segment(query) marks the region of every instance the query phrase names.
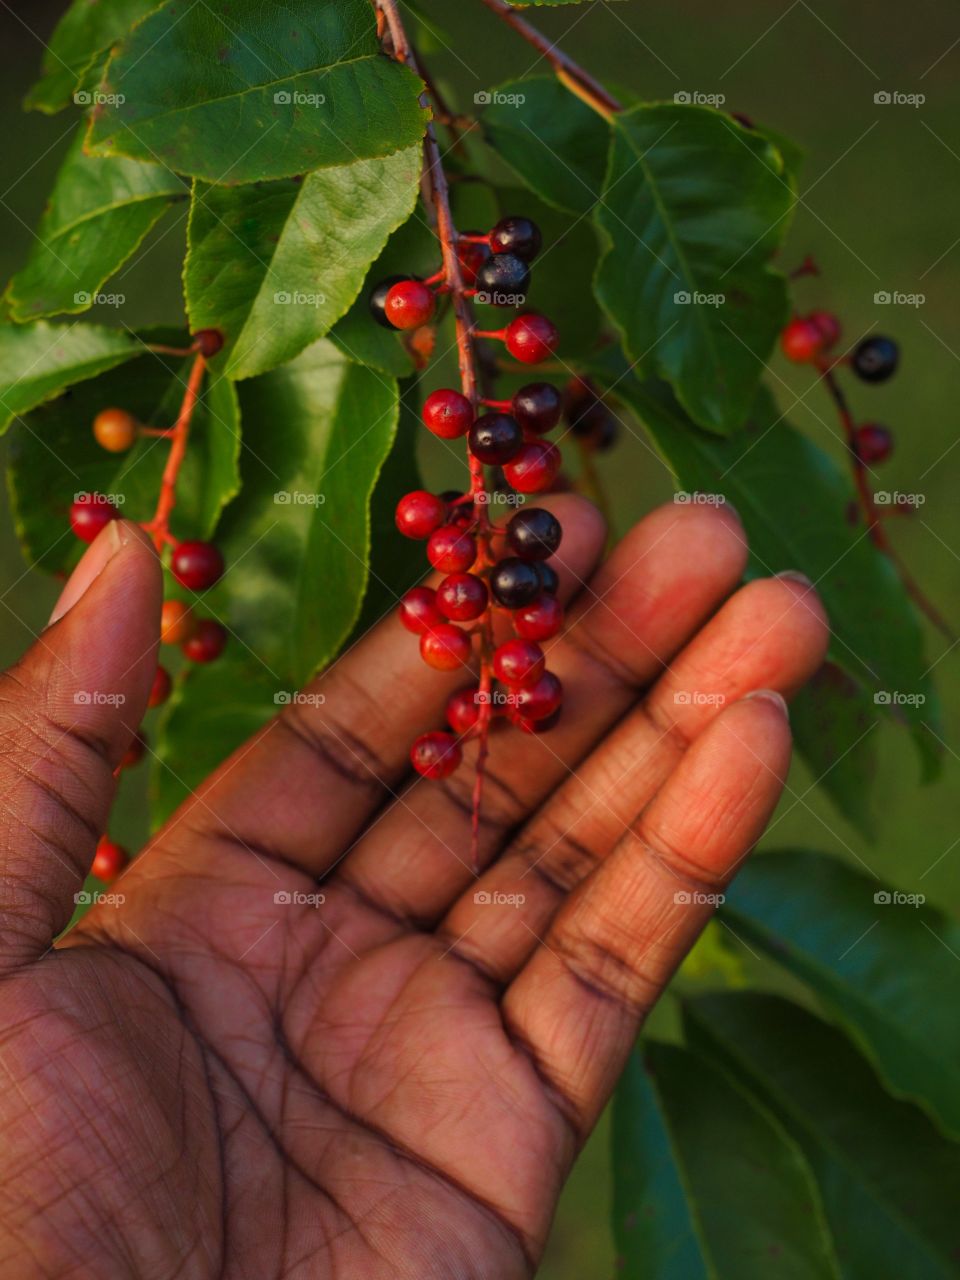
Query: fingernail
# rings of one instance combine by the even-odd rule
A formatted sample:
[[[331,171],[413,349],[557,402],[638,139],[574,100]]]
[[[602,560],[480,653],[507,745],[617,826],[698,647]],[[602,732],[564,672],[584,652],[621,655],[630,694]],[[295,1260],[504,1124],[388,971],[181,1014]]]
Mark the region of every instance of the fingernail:
[[[813,587],[813,582],[809,577],[799,571],[791,570],[787,570],[774,575],[780,579],[796,582],[806,587]]]
[[[778,708],[785,718],[789,718],[787,703],[780,693],[771,689],[761,689],[749,692],[743,700],[759,700],[768,702]]]
[[[51,626],[61,619],[82,597],[103,571],[112,558],[126,545],[129,536],[123,527],[123,521],[111,520],[101,531],[85,553],[68,580],[54,608],[47,625]]]

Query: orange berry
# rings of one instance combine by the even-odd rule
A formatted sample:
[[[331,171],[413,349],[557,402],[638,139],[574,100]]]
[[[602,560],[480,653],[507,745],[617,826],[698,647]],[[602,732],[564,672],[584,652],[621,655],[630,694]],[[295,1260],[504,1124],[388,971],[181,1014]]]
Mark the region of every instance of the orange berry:
[[[181,644],[190,638],[195,629],[196,623],[192,608],[184,602],[177,600],[166,600],[162,605],[160,639],[163,644]]]
[[[136,418],[126,410],[114,407],[102,410],[95,418],[93,424],[93,433],[98,444],[107,451],[116,453],[128,450],[136,441],[138,424]]]

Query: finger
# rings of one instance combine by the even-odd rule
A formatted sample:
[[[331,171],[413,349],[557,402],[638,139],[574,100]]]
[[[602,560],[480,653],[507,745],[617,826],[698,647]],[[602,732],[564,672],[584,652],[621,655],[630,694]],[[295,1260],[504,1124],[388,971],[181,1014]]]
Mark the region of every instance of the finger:
[[[805,682],[822,663],[829,637],[828,622],[810,583],[790,576],[754,581],[736,593],[666,670],[646,697],[587,759],[515,839],[504,855],[456,902],[438,930],[455,950],[502,982],[511,979],[535,948],[567,895],[603,860],[676,768],[691,743],[728,706],[756,688],[769,688],[788,696]]]
[[[529,1052],[578,1136],[585,1139],[613,1088],[643,1018],[706,923],[723,888],[762,831],[777,802],[789,764],[790,738],[784,702],[776,693],[763,692],[729,707],[697,740],[633,830],[622,837],[608,859],[573,893],[557,916],[544,941],[508,989],[502,1005],[506,1028]]]
[[[707,508],[670,505],[653,512],[631,531],[582,592],[565,635],[545,647],[549,668],[558,674],[564,686],[564,707],[559,725],[544,736],[507,731],[493,734],[484,785],[480,860],[492,857],[509,831],[550,794],[635,700],[638,689],[654,677],[740,580],[747,554],[742,529],[734,515]],[[476,747],[470,746],[460,770],[445,782],[417,781],[366,835],[344,864],[338,877],[394,916],[433,922],[476,876],[469,855],[469,831]]]
[[[444,674],[426,666],[419,657],[417,638],[406,631],[395,615],[380,624],[306,689],[306,697],[292,704],[225,763],[176,816],[180,833],[194,831],[258,852],[278,855],[319,876],[353,839],[408,771],[410,745],[417,736],[438,723],[449,695],[464,683],[464,672]],[[579,578],[589,573],[603,547],[603,520],[589,502],[568,494],[548,500],[564,526],[564,547],[567,569],[561,574],[563,590],[570,594]]]
[[[0,966],[6,969],[42,954],[67,923],[74,908],[73,895],[83,886],[98,839],[104,830],[114,789],[113,773],[140,723],[155,673],[162,587],[160,566],[149,539],[133,524],[112,520],[86,552],[55,606],[51,624],[17,665],[0,676],[0,730],[6,746],[0,762],[0,788],[5,800],[0,836]]]

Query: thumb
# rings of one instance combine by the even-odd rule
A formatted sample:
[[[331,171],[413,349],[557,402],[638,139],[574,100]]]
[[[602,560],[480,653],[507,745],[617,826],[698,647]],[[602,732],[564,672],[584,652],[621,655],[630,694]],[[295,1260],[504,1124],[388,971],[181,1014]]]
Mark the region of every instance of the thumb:
[[[71,918],[75,893],[81,888],[107,820],[115,786],[114,772],[140,723],[156,669],[162,587],[160,563],[147,536],[136,525],[115,519],[102,530],[68,580],[47,627],[21,661],[0,676],[0,964],[0,973],[42,955]]]

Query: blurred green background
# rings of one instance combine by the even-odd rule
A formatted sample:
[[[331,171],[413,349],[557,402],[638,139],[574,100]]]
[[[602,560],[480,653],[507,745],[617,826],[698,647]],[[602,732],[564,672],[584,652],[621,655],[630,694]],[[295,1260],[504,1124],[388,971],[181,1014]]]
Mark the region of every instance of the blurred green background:
[[[596,2],[551,11],[530,9],[527,14],[591,70],[645,99],[670,98],[677,92],[725,95],[725,107],[780,130],[806,148],[800,202],[783,263],[790,269],[812,252],[823,274],[796,282],[797,307],[836,309],[851,336],[876,325],[901,341],[902,373],[886,387],[852,386],[853,410],[864,420],[883,421],[897,433],[897,451],[883,471],[883,487],[925,495],[918,517],[898,522],[893,534],[901,553],[953,624],[960,627],[960,529],[958,417],[960,398],[960,219],[960,21],[953,7],[924,0],[905,6],[841,0],[815,7],[801,0],[779,7],[745,0],[721,6],[702,0],[682,4]],[[911,892],[922,892],[955,912],[960,909],[957,722],[960,665],[948,642],[928,628],[929,656],[944,700],[947,726],[943,777],[932,787],[919,787],[917,761],[905,734],[884,723],[876,788],[877,840],[871,847],[838,816],[798,764],[766,844],[815,847],[853,858]],[[63,0],[34,0],[1,6],[0,267],[5,278],[20,265],[76,119],[21,114],[18,101],[38,70],[44,40],[64,7]],[[434,30],[429,59],[461,110],[471,111],[474,93],[509,77],[547,70],[544,63],[478,3],[421,0],[416,7]],[[547,1280],[599,1279],[615,1272],[606,1223],[608,1196],[605,1137],[602,1129],[584,1153],[564,1198],[541,1275]],[[179,263],[183,252],[186,206],[179,206],[155,229],[135,265],[121,272],[108,289],[124,294],[123,323],[180,322]],[[0,662],[13,661],[45,623],[58,585],[25,569],[4,498],[0,515]],[[616,452],[599,461],[619,528],[674,490],[669,476],[639,435],[626,432]],[[790,367],[778,354],[771,364],[771,385],[790,419],[838,457],[842,455],[831,405],[809,371]],[[144,832],[142,777],[125,779],[114,834],[136,847]],[[925,295],[919,307],[877,305],[877,291]],[[876,103],[877,92],[925,95],[920,106]],[[106,308],[92,317],[110,324],[117,316]]]

